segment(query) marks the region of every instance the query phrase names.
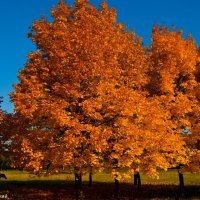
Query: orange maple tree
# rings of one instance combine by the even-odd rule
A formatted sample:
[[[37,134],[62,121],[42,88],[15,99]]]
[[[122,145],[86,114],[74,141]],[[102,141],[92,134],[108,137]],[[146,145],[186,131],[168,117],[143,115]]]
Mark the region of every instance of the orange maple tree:
[[[105,125],[109,119],[109,113],[106,114],[107,105],[102,95],[106,92],[101,89],[108,84],[117,87],[117,81],[122,73],[127,73],[126,68],[135,62],[135,66],[139,63],[139,69],[143,69],[140,63],[140,58],[132,57],[126,51],[130,52],[134,51],[135,55],[142,57],[144,54],[141,49],[140,44],[136,41],[132,42],[134,37],[132,33],[127,33],[123,25],[115,23],[115,9],[109,10],[107,4],[103,2],[99,10],[84,1],[76,1],[72,10],[67,4],[60,2],[57,9],[52,9],[53,22],[49,22],[45,19],[35,21],[32,27],[32,32],[28,35],[36,44],[39,50],[28,55],[28,60],[24,69],[20,71],[19,76],[20,83],[15,85],[16,92],[12,93],[11,97],[15,105],[15,112],[27,120],[30,127],[25,129],[21,149],[31,162],[26,164],[26,168],[39,172],[42,168],[42,163],[47,162],[51,163],[51,171],[58,170],[61,162],[64,167],[74,167],[79,174],[85,173],[92,168],[100,168],[104,163],[101,155],[108,147],[108,142],[111,132],[110,127]],[[123,82],[136,82],[129,76],[124,76]],[[138,78],[137,71],[129,69],[129,74]],[[141,78],[137,82],[145,82]]]
[[[186,158],[184,162],[180,162],[179,164],[190,165],[191,159],[193,160],[194,154],[197,155],[197,150],[191,148],[192,140],[198,143],[199,138],[199,134],[196,128],[198,126],[199,110],[198,89],[199,85],[197,77],[198,71],[198,51],[194,40],[188,34],[188,38],[182,38],[182,30],[176,31],[172,28],[171,32],[167,27],[159,27],[155,26],[153,29],[152,38],[152,43],[148,54],[149,60],[149,67],[150,81],[147,87],[149,93],[153,98],[157,98],[166,112],[168,112],[168,119],[170,119],[172,123],[171,128],[171,133],[178,133],[182,134],[184,132],[191,131],[189,135],[183,136],[187,146]]]
[[[195,77],[197,82],[196,86],[193,91],[193,93],[196,98],[197,103],[196,104],[193,108],[192,111],[188,117],[191,125],[189,130],[190,130],[189,134],[186,135],[185,138],[186,143],[190,151],[189,158],[189,162],[187,166],[189,167],[190,171],[200,173],[200,134],[199,129],[200,125],[199,121],[200,113],[199,107],[200,99],[199,93],[200,81],[199,76],[200,68],[200,52],[198,48],[197,60]]]

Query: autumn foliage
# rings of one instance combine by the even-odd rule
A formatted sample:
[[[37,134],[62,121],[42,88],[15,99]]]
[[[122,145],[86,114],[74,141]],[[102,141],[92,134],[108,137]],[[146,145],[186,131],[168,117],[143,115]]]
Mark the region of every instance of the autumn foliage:
[[[13,136],[13,141],[17,141],[17,148],[13,148],[13,152],[20,155],[14,165],[39,173],[46,169],[48,173],[54,173],[63,170],[71,170],[81,174],[106,169],[111,170],[115,178],[119,179],[124,175],[133,174],[136,169],[156,177],[158,169],[166,169],[182,164],[198,169],[199,145],[199,100],[199,52],[192,37],[183,38],[181,31],[169,30],[165,27],[153,27],[152,42],[149,47],[144,47],[140,38],[136,36],[134,32],[127,31],[124,25],[116,22],[116,9],[110,9],[104,0],[98,9],[84,0],[80,0],[75,2],[72,8],[62,1],[58,2],[58,7],[51,10],[53,21],[49,21],[45,18],[33,22],[30,37],[37,47],[37,51],[29,53],[24,69],[20,70],[18,77],[20,82],[14,86],[15,90],[10,96],[15,106],[15,122],[18,127]],[[192,131],[191,135],[183,136],[183,130]],[[119,173],[123,167],[123,173]]]

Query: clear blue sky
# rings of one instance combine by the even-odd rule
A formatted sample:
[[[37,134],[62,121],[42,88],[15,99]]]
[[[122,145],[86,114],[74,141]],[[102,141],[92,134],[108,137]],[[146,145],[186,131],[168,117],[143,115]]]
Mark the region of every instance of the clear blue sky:
[[[33,51],[34,47],[31,41],[25,36],[29,32],[29,28],[33,20],[39,19],[41,15],[50,16],[50,10],[52,7],[57,5],[58,0],[0,0],[0,46],[0,96],[4,96],[4,101],[2,108],[9,112],[13,112],[13,105],[9,101],[8,93],[13,91],[12,84],[17,83],[17,78],[18,70],[24,66],[28,52]],[[117,16],[118,22],[123,22],[130,28],[135,30],[136,34],[143,37],[144,44],[149,44],[150,42],[151,31],[154,24],[160,25],[164,24],[169,27],[173,25],[177,28],[183,29],[185,35],[189,32],[191,32],[192,36],[196,41],[199,46],[200,44],[200,0],[125,0],[107,0],[109,7],[115,7],[117,10]],[[90,0],[91,3],[98,6],[101,2],[101,0]],[[65,0],[69,5],[73,4],[74,0]]]

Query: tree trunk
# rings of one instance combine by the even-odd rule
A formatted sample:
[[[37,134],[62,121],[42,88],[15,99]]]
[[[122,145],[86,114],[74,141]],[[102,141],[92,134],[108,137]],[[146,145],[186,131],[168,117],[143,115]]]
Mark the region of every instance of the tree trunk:
[[[181,166],[179,166],[178,169],[179,183],[179,198],[181,198],[182,199],[184,195],[184,179],[183,174],[181,170]]]
[[[118,181],[115,177],[115,197],[117,197],[118,199],[119,195],[119,179]]]
[[[75,173],[75,185],[77,188],[81,188],[82,184],[82,177],[80,173],[76,172]]]
[[[138,183],[138,177],[137,173],[134,173],[134,185],[135,187]]]
[[[134,186],[137,186],[137,189],[140,190],[141,188],[141,182],[140,173],[138,172],[137,171],[134,175]]]
[[[179,167],[178,171],[179,181],[179,185],[181,192],[183,190],[184,186],[184,179],[183,174],[180,169]]]
[[[81,198],[82,194],[82,189],[81,191],[82,187],[82,175],[81,174],[77,168],[74,169],[75,173],[74,171],[75,179],[75,183],[76,197],[77,200]]]

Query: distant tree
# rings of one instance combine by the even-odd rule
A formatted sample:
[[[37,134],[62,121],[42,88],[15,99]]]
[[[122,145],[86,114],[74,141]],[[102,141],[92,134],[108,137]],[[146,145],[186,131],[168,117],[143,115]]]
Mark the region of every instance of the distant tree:
[[[8,136],[5,132],[4,127],[6,126],[4,126],[6,121],[7,121],[9,115],[6,112],[6,111],[1,108],[1,104],[3,101],[3,99],[2,101],[3,97],[0,97],[0,156],[2,156],[2,158],[7,155],[9,146],[8,142],[9,138]]]
[[[2,170],[6,170],[11,168],[11,164],[12,160],[11,157],[7,156],[5,156],[1,155],[0,158],[0,169]]]

